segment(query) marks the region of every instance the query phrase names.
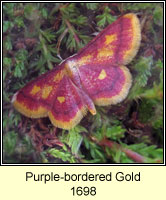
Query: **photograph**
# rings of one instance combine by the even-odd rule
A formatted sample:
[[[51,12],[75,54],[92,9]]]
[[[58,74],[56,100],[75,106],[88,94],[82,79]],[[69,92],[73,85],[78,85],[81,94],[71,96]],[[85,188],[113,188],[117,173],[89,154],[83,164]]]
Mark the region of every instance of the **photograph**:
[[[164,125],[164,88],[165,72],[163,67],[164,57],[164,3],[160,2],[61,2],[27,2],[2,2],[2,29],[1,33],[2,43],[2,130],[2,156],[1,161],[3,165],[109,165],[162,165],[164,161],[165,144]]]

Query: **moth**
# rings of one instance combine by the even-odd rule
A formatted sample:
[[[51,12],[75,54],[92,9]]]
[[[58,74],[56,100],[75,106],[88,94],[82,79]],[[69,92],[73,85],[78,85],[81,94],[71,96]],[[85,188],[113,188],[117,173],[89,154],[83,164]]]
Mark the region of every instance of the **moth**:
[[[88,110],[92,115],[96,115],[96,110],[95,105],[101,106],[105,106],[118,103],[125,99],[131,86],[132,78],[130,73],[127,67],[125,67],[135,56],[140,46],[141,36],[140,24],[139,20],[135,14],[130,13],[124,15],[108,26],[101,32],[89,43],[75,55],[66,59],[52,70],[42,75],[28,83],[27,85],[14,94],[12,101],[13,105],[19,112],[28,117],[33,118],[49,117],[49,118],[54,126],[64,129],[70,129],[77,125],[86,114]]]

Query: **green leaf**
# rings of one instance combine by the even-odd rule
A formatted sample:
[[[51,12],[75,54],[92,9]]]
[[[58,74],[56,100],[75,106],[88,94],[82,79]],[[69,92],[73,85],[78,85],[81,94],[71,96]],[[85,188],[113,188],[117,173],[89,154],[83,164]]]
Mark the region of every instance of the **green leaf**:
[[[154,23],[161,26],[163,25],[163,8],[159,7],[161,6],[156,6],[154,11],[153,14]]]
[[[125,133],[126,129],[124,129],[120,126],[112,126],[111,128],[107,128],[106,133],[106,137],[107,137],[113,140],[117,140],[124,137],[124,131]]]
[[[47,29],[43,31],[41,29],[40,31],[41,33],[47,41],[51,43],[54,39],[55,41],[55,34],[52,29]]]
[[[99,4],[100,3],[85,3],[87,8],[88,9],[92,10],[96,10],[98,8]]]
[[[11,67],[12,62],[11,58],[5,57],[4,57],[3,61],[3,65],[7,67]]]
[[[20,17],[16,17],[14,20],[14,22],[18,27],[19,28],[26,26],[24,24],[23,18],[19,16]]]
[[[41,11],[41,13],[44,19],[47,19],[48,15],[48,12],[46,8],[42,8]]]
[[[22,75],[22,70],[20,69],[24,68],[24,64],[22,63],[17,63],[16,67],[15,65],[14,76],[17,77],[21,77]]]
[[[162,59],[160,51],[162,48],[162,27],[163,23],[162,18],[163,12],[161,3],[123,3],[114,5],[101,3],[54,3],[51,8],[47,3],[40,3],[3,3],[3,17],[4,21],[3,26],[4,35],[3,46],[3,100],[4,115],[3,113],[4,150],[3,148],[5,162],[10,163],[14,162],[21,163],[34,162],[32,163],[42,162],[46,163],[59,162],[59,158],[64,162],[74,163],[79,161],[85,163],[134,163],[118,146],[111,148],[100,146],[100,141],[105,137],[118,143],[123,146],[130,148],[130,143],[137,144],[141,142],[146,145],[135,146],[135,152],[142,153],[147,162],[155,162],[160,161],[163,153],[162,149],[153,146],[149,148],[152,144],[156,144],[160,147],[163,142],[163,99],[163,64],[161,60],[156,61],[156,57]],[[119,16],[130,12],[141,13],[142,16],[149,16],[146,21],[147,28],[144,32],[148,36],[142,44],[142,51],[139,52],[141,56],[145,50],[155,51],[155,58],[147,58],[141,57],[134,61],[131,71],[133,79],[132,87],[129,94],[130,100],[125,112],[128,115],[116,116],[113,106],[109,107],[97,107],[98,113],[94,116],[88,115],[83,122],[88,128],[88,130],[81,126],[77,126],[69,132],[56,129],[58,139],[65,145],[52,148],[45,145],[43,151],[39,153],[33,147],[35,143],[32,137],[30,138],[25,133],[29,132],[30,124],[22,123],[24,120],[18,112],[15,112],[11,106],[11,98],[14,93],[25,85],[32,76],[36,77],[39,74],[44,73],[53,67],[55,63],[60,63],[57,53],[61,54],[63,58],[70,56],[71,52],[76,52],[90,41],[95,22],[102,29],[113,22],[116,18],[110,14],[115,12]],[[151,131],[150,137],[135,138],[134,136],[126,134],[127,138],[123,138],[125,131],[124,127],[134,129],[135,127],[127,127],[126,120],[129,120],[129,126],[132,114],[135,110],[138,114],[137,117],[140,122],[145,124],[145,128],[140,128],[144,131]],[[26,38],[33,38],[38,42],[34,46],[27,42]],[[137,107],[129,106],[133,99],[136,99]],[[22,43],[25,43],[26,49],[20,49]],[[117,112],[121,106],[117,104]],[[20,133],[17,135],[18,124]],[[51,134],[51,131],[52,126],[48,126]],[[35,129],[39,131],[38,128],[35,124]],[[80,39],[76,41],[76,36]],[[151,16],[153,18],[150,22]]]
[[[138,98],[143,94],[145,89],[143,88],[147,85],[148,77],[151,76],[151,67],[153,63],[153,61],[152,57],[141,57],[136,61],[136,65],[135,63],[134,68],[137,72],[136,78],[134,80],[134,84],[132,88],[128,97],[130,99],[134,99]]]
[[[138,71],[139,75],[138,73],[139,80],[137,77],[138,84],[143,87],[147,84],[148,76],[151,76],[151,67],[153,63],[152,57],[140,57],[139,61],[138,62],[137,64],[136,62],[135,69]]]
[[[27,60],[28,53],[27,50],[23,49],[21,49],[17,52],[16,57],[16,58],[18,61],[22,61],[23,62]]]
[[[3,3],[3,8],[4,12],[6,15],[7,16],[12,19],[13,19],[14,13],[14,8],[16,4],[17,3],[13,3],[9,2],[11,3]]]
[[[4,21],[3,24],[3,33],[5,33],[8,29],[13,27],[13,23],[10,21]]]
[[[7,36],[5,41],[4,42],[4,49],[8,50],[12,50],[12,46],[11,37],[9,36]]]
[[[71,148],[71,152],[74,154],[78,154],[78,152],[80,148],[80,146],[82,142],[83,138],[79,133],[80,132],[75,131],[75,129],[73,129],[69,131],[69,139],[68,144]]]
[[[99,27],[104,27],[106,23],[106,16],[101,16],[103,17],[98,16],[96,17],[99,21],[98,20],[97,24]]]
[[[116,20],[116,17],[115,17],[110,14],[110,10],[109,7],[106,6],[104,10],[104,13],[101,15],[99,15],[96,17],[97,21],[97,25],[101,27],[103,27],[107,24],[105,23],[110,24]]]
[[[6,154],[11,155],[13,154],[16,146],[17,138],[17,134],[13,131],[11,131],[9,132],[3,136],[3,140],[4,150]]]
[[[86,17],[82,15],[78,16],[77,18],[69,19],[71,23],[76,24],[79,26],[82,26],[87,24],[87,17]]]
[[[129,145],[128,148],[140,154],[146,158],[146,162],[157,162],[155,161],[160,160],[162,163],[163,157],[163,150],[160,148],[156,148],[156,146],[154,145],[147,146],[147,145],[143,143],[141,143],[137,144]]]
[[[134,10],[132,11],[136,10],[134,11],[144,10],[151,11],[152,8],[155,8],[156,4],[150,3],[123,3],[123,8],[125,11],[128,10]]]
[[[48,153],[54,157],[57,158],[62,159],[64,162],[69,161],[71,163],[75,163],[76,161],[72,155],[71,154],[71,153],[63,151],[64,150],[60,150],[53,148],[51,149],[50,149],[46,152]]]

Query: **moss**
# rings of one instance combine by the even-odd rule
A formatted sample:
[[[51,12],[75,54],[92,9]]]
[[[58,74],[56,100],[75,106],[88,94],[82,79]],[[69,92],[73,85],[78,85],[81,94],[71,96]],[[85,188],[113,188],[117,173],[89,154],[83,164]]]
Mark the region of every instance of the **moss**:
[[[136,162],[125,153],[124,148],[128,148],[130,150],[140,154],[145,162],[149,163],[162,162],[163,122],[163,32],[162,32],[163,20],[162,3],[23,3],[3,3],[3,113],[3,144],[4,149],[3,162],[8,163],[48,163],[67,162],[72,163],[76,162],[87,163],[132,163]],[[131,64],[126,67],[129,67],[133,77],[133,85],[128,96],[124,102],[115,106],[107,107],[97,107],[98,112],[96,116],[87,115],[80,124],[69,132],[54,128],[48,119],[33,120],[23,117],[14,110],[10,102],[10,100],[14,93],[32,79],[58,65],[61,61],[77,52],[93,38],[93,34],[100,31],[117,18],[127,12],[136,12],[142,21],[142,38],[140,50]],[[142,134],[141,139],[138,139],[137,133]],[[109,144],[114,144],[111,148]]]

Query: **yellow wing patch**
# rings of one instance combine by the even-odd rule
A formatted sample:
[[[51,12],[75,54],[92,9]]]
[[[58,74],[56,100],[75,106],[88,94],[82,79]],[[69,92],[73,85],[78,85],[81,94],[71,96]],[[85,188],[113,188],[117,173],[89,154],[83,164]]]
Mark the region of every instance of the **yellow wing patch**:
[[[115,34],[111,34],[113,35],[106,35],[105,38],[105,46],[99,49],[98,50],[97,58],[99,59],[103,59],[104,58],[113,56],[114,52],[114,45],[111,46],[111,43],[117,39],[117,35]]]
[[[100,48],[102,49],[98,50],[97,58],[99,59],[113,56],[114,51],[109,48],[103,47],[105,48]]]
[[[115,34],[111,34],[113,35],[106,35],[105,38],[105,44],[108,45],[112,43],[113,41],[117,40],[117,35]]]
[[[105,46],[99,49],[98,50],[97,58],[100,59],[113,56],[114,52],[114,45],[111,46],[111,43],[117,39],[117,35],[115,34],[111,34],[113,35],[106,35],[105,38]]]
[[[62,81],[62,79],[64,75],[64,70],[62,70],[54,76],[53,81],[59,82],[61,79]]]
[[[94,57],[91,55],[85,55],[87,56],[83,56],[77,63],[80,67],[81,66],[84,64],[86,64],[90,62],[90,60]]]
[[[61,103],[65,102],[65,97],[64,96],[60,96],[56,98],[58,99],[57,100]]]
[[[39,92],[41,88],[38,86],[34,85],[30,93],[32,95],[34,95]]]
[[[102,80],[105,79],[105,78],[107,75],[105,71],[105,70],[102,69],[102,70],[99,75],[98,78],[98,79]]]
[[[52,86],[45,86],[42,90],[42,98],[45,99],[48,97],[53,88]]]

